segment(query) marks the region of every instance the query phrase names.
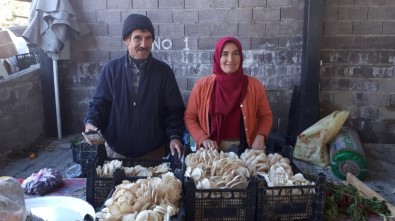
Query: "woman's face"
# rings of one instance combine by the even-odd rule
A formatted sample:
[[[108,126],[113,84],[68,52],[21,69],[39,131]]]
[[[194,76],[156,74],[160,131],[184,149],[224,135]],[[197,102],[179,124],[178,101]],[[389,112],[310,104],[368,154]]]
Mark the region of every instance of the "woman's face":
[[[240,52],[236,45],[232,42],[229,42],[225,44],[221,53],[220,60],[220,64],[221,68],[225,73],[230,74],[236,72],[240,66],[241,57]]]

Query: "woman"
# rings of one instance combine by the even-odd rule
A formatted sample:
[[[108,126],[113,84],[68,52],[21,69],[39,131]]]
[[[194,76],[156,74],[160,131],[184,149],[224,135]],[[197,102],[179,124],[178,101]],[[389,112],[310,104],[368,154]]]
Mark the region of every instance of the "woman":
[[[191,93],[185,113],[184,120],[187,129],[199,147],[210,149],[217,149],[220,151],[233,151],[237,153],[243,152],[245,148],[265,150],[265,141],[268,135],[272,125],[272,113],[269,105],[264,87],[260,81],[255,78],[244,75],[242,63],[243,63],[242,47],[239,41],[232,37],[223,37],[217,43],[214,54],[213,74],[197,81]]]

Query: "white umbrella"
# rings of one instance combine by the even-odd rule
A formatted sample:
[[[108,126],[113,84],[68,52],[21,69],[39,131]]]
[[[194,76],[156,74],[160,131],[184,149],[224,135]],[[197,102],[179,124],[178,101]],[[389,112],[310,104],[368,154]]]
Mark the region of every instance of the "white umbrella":
[[[59,140],[62,137],[58,85],[58,71],[57,60],[64,60],[70,58],[69,49],[69,36],[72,35],[77,39],[81,36],[90,32],[87,25],[78,21],[75,11],[68,0],[33,0],[32,2],[28,26],[22,36],[29,43],[42,49],[53,61],[53,70],[54,80],[55,98],[57,122],[58,136]]]

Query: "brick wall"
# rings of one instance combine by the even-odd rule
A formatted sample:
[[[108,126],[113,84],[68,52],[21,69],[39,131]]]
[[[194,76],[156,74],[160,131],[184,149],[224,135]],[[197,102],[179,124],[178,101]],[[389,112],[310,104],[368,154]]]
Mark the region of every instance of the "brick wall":
[[[62,113],[65,120],[64,132],[80,132],[83,128],[82,121],[95,88],[100,69],[109,60],[125,53],[126,49],[121,39],[122,21],[131,13],[140,13],[149,16],[154,23],[156,38],[153,55],[167,63],[174,69],[185,103],[196,80],[211,73],[213,48],[218,38],[225,35],[233,35],[240,39],[244,48],[245,60],[244,66],[247,73],[258,78],[265,84],[275,119],[273,127],[286,132],[288,111],[293,86],[300,84],[304,0],[129,0],[71,0],[81,19],[87,23],[92,30],[91,34],[79,40],[72,40],[71,45],[72,60],[60,62],[59,78],[62,97]],[[394,75],[395,19],[395,0],[325,0],[323,38],[321,51],[320,116],[323,117],[335,110],[350,110],[350,117],[346,123],[358,131],[363,142],[394,143],[395,137],[394,111],[395,103]]]
[[[325,0],[324,33],[322,48],[321,89],[320,93],[321,115],[325,115],[335,110],[350,110],[350,116],[347,123],[358,131],[361,138],[364,142],[395,143],[395,77],[394,73],[395,55],[395,1],[391,0]]]
[[[61,62],[59,75],[62,93],[62,113],[67,122],[64,132],[77,132],[83,129],[82,121],[94,92],[99,72],[102,66],[111,59],[126,53],[126,49],[121,38],[122,22],[130,13],[141,13],[151,18],[155,28],[156,36],[153,54],[170,65],[174,71],[185,102],[187,102],[191,90],[196,80],[212,73],[212,59],[214,46],[219,38],[226,35],[236,36],[241,41],[245,55],[245,61],[244,66],[247,73],[261,80],[266,87],[275,119],[274,127],[286,132],[288,110],[294,84],[299,86],[301,59],[304,1],[300,0],[287,1],[271,0],[136,0],[129,1],[118,0],[72,0],[74,7],[78,12],[79,18],[87,23],[92,31],[90,35],[77,41],[73,40],[71,44],[72,60]]]
[[[29,147],[37,139],[44,135],[44,119],[40,72],[39,71],[39,67],[32,67],[9,76],[6,80],[0,81],[0,142],[0,158],[12,150],[20,150]]]

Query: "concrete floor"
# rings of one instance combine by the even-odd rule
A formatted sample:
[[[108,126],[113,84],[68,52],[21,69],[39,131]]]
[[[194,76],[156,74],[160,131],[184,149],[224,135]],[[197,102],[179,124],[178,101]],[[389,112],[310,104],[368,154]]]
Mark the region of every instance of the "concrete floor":
[[[47,167],[58,169],[65,178],[66,176],[66,172],[70,167],[74,165],[72,157],[72,151],[70,145],[70,141],[77,139],[82,139],[81,135],[78,134],[67,136],[61,139],[49,139],[42,143],[37,151],[38,156],[34,159],[29,159],[28,157],[7,159],[7,160],[0,162],[0,176],[11,176],[17,178],[25,178],[45,167]],[[368,176],[364,181],[369,187],[377,192],[389,202],[395,205],[395,144],[363,144],[364,149],[368,160]],[[332,173],[330,168],[322,168],[296,160],[294,160],[295,164],[305,173],[310,174],[317,174],[321,172],[327,175],[327,180],[332,181],[341,181]]]
[[[35,152],[38,156],[34,159],[29,159],[27,152],[24,157],[12,158],[4,158],[0,164],[0,176],[11,176],[15,178],[25,178],[29,176],[33,173],[38,171],[43,168],[52,168],[56,169],[61,172],[62,176],[66,178],[66,171],[72,166],[76,164],[73,161],[72,152],[70,142],[74,139],[82,139],[82,136],[78,135],[65,136],[65,137],[61,139],[54,138],[46,140],[39,144],[37,149]]]

